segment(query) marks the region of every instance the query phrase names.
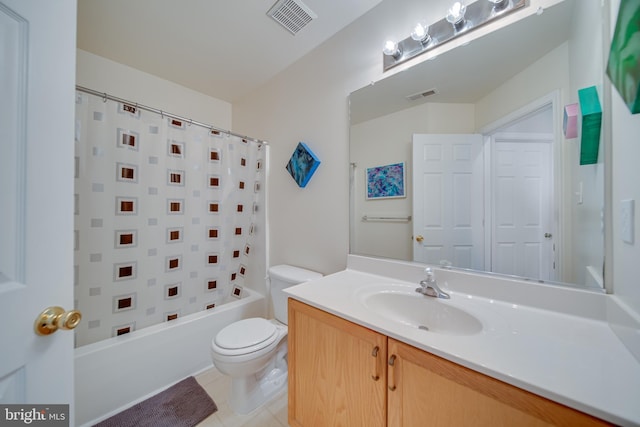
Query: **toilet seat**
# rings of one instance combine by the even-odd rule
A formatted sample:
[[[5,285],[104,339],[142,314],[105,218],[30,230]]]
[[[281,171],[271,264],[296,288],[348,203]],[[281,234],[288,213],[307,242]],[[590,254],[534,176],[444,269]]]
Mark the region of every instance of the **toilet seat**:
[[[267,347],[275,342],[279,334],[275,324],[262,318],[249,318],[232,323],[221,330],[214,338],[213,343],[216,352],[221,355],[232,356],[247,354],[256,352]]]

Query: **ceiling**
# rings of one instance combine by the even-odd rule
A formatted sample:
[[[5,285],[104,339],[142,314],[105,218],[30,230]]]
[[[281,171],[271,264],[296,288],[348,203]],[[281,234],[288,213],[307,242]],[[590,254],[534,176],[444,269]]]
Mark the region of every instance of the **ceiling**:
[[[382,0],[301,0],[317,17],[294,35],[266,14],[276,0],[78,0],[77,44],[78,48],[168,80],[210,96],[232,103],[255,90],[378,4]]]

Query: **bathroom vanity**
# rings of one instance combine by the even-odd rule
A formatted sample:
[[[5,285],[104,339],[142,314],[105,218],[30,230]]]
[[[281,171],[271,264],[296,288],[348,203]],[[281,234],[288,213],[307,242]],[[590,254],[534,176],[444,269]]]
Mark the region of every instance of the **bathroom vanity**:
[[[441,269],[435,269],[437,283],[452,296],[448,301],[415,293],[424,269],[415,264],[349,256],[347,270],[285,290],[289,295],[289,420],[291,426],[330,425],[401,426],[432,425],[640,425],[640,364],[610,330],[605,320],[607,296],[603,294]]]

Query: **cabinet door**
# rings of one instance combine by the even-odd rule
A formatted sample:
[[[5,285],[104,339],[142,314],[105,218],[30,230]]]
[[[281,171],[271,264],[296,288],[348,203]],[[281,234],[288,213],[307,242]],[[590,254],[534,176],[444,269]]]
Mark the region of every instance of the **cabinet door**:
[[[346,426],[362,426],[373,427],[386,425],[386,337],[373,331],[291,299],[289,303],[288,361],[289,365],[289,402],[288,417],[290,426]]]
[[[405,344],[389,338],[388,349],[388,408],[389,426],[494,426],[545,426],[554,425],[571,426],[606,425],[603,421],[474,371]]]

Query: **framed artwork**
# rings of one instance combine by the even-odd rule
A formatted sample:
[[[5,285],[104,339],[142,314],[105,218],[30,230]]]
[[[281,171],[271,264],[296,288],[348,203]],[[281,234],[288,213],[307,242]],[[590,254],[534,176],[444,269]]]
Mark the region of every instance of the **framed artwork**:
[[[632,114],[640,113],[640,28],[639,24],[640,14],[640,3],[636,0],[621,0],[615,28],[612,39],[609,58],[606,72],[614,86],[623,99]]]
[[[320,164],[320,160],[310,149],[305,143],[300,142],[297,146],[289,161],[286,166],[286,169],[299,187],[303,188],[305,187]]]
[[[405,162],[373,167],[366,169],[366,200],[378,199],[399,198],[406,197],[405,176]]]

